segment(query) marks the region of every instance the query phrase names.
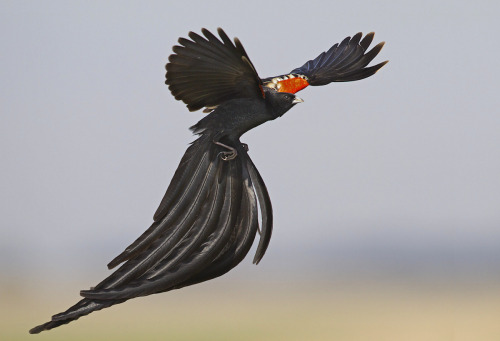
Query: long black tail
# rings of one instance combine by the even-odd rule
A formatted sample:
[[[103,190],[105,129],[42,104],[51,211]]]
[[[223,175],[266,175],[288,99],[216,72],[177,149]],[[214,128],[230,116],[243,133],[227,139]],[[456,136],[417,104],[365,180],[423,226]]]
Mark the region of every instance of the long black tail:
[[[70,323],[72,321],[76,320],[80,317],[87,315],[95,311],[103,309],[111,306],[115,304],[121,303],[124,301],[102,301],[100,302],[87,299],[82,299],[76,304],[64,312],[54,315],[50,321],[30,329],[29,334],[37,334],[43,331],[52,329],[62,325]]]
[[[258,264],[266,251],[272,231],[272,208],[265,184],[241,143],[226,141],[217,145],[211,136],[202,135],[186,151],[159,207],[154,216],[154,223],[139,238],[108,264],[109,269],[122,264],[117,270],[91,290],[80,291],[83,299],[64,312],[53,316],[51,321],[29,330],[33,334],[57,327],[99,310],[121,303],[132,298],[167,291],[205,281],[220,276],[235,267],[247,254],[259,229],[257,204],[260,204],[262,227],[261,237],[254,260]],[[234,158],[226,157],[232,148],[238,155]]]

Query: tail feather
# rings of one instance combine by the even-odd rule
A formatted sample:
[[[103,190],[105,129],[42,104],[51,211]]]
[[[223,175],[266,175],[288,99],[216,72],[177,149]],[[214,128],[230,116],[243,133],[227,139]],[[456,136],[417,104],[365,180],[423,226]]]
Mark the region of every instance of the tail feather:
[[[139,279],[130,283],[126,286],[119,286],[115,288],[98,290],[81,291],[81,295],[87,298],[92,299],[104,300],[111,299],[129,299],[135,297],[149,295],[155,293],[167,291],[191,277],[209,265],[217,256],[227,243],[234,227],[241,202],[242,190],[241,169],[239,166],[241,162],[237,161],[226,164],[220,166],[229,168],[229,173],[221,179],[225,188],[224,201],[217,223],[217,228],[197,250],[186,257],[185,261],[177,266],[168,267],[151,277],[149,272]],[[203,229],[208,228],[203,225]]]
[[[262,218],[262,232],[253,262],[254,264],[258,264],[265,254],[271,238],[273,226],[273,217],[271,201],[265,184],[260,174],[250,158],[248,158],[248,168],[257,196],[260,207]]]
[[[197,186],[202,179],[203,171],[207,167],[210,162],[208,151],[204,146],[204,142],[199,139],[188,148],[183,157],[157,210],[154,215],[154,223],[135,241],[109,263],[107,268],[111,269],[121,263],[134,257],[142,251],[154,240],[158,238],[160,234],[164,232],[163,226],[171,221],[175,220],[182,210],[177,208],[181,204],[187,205],[187,201],[178,198],[186,195],[188,190],[195,191]],[[168,216],[168,222],[164,221],[165,216]]]
[[[158,231],[153,232],[157,238],[146,238],[151,240],[141,252],[134,253],[133,257],[106,279],[97,285],[92,291],[107,290],[116,291],[119,286],[129,289],[132,283],[143,282],[145,278],[149,278],[154,269],[164,260],[169,262],[178,249],[182,246],[183,239],[192,235],[193,228],[204,206],[209,205],[207,199],[217,175],[218,166],[224,161],[217,157],[215,145],[210,141],[206,146],[205,154],[210,161],[201,173],[192,175],[194,186],[188,186],[175,205],[175,209],[168,213],[159,224]],[[107,297],[98,299],[109,299]],[[89,291],[81,291],[85,293]]]
[[[205,269],[189,279],[176,286],[175,289],[195,284],[221,276],[229,271],[242,261],[249,251],[257,233],[259,223],[258,220],[257,199],[247,167],[249,157],[243,149],[240,147],[238,151],[243,160],[242,166],[243,174],[243,195],[237,224],[234,230],[230,241],[227,246],[223,249],[212,263]],[[268,220],[264,217],[263,220]]]
[[[64,312],[52,316],[52,320],[50,321],[30,329],[29,334],[37,334],[43,331],[52,329],[57,327],[63,325],[67,324],[91,313],[111,306],[115,304],[121,303],[125,300],[115,301],[99,301],[99,302],[87,299],[82,299],[76,304],[71,307]]]
[[[64,312],[53,316],[51,320],[30,330],[34,334],[66,324],[94,311],[100,310],[136,297],[163,292],[212,279],[229,271],[243,259],[250,249],[258,230],[258,201],[261,208],[263,231],[256,255],[257,261],[261,259],[269,242],[272,228],[272,215],[270,202],[264,183],[242,144],[238,141],[225,141],[219,144],[214,143],[213,136],[202,135],[188,150],[183,158],[174,178],[182,182],[182,187],[170,185],[165,196],[168,203],[163,206],[167,211],[165,215],[128,248],[124,252],[119,260],[126,261],[123,265],[91,290],[84,290],[80,292],[84,298]],[[237,151],[236,157],[230,159],[222,158],[229,148]]]

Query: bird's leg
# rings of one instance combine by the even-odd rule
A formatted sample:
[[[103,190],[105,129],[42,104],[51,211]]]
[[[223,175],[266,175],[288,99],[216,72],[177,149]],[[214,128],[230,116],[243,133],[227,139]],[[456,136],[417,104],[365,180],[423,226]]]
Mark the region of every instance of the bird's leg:
[[[221,159],[225,161],[229,161],[234,159],[236,158],[238,154],[235,148],[232,147],[224,144],[218,141],[213,141],[215,144],[223,147],[229,150],[230,151],[224,151],[220,153],[221,154]]]
[[[249,150],[249,148],[247,144],[245,143],[241,143],[242,146],[245,151],[248,152]]]

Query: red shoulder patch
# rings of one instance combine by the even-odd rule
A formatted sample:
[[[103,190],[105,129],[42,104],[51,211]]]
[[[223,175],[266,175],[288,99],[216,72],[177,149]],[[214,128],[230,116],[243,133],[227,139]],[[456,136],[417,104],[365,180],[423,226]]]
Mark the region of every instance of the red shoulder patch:
[[[309,83],[306,79],[299,77],[295,77],[293,78],[283,79],[277,83],[276,90],[280,92],[286,92],[295,94],[297,92],[303,89],[309,85]]]

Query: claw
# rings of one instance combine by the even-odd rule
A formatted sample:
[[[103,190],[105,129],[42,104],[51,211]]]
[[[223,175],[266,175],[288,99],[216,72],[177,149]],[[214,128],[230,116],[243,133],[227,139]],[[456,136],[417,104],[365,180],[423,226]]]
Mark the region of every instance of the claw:
[[[221,154],[221,159],[225,161],[229,161],[234,159],[236,158],[238,154],[235,148],[229,146],[217,141],[213,141],[215,144],[223,147],[229,150],[230,151],[224,151],[219,153],[220,156]]]

